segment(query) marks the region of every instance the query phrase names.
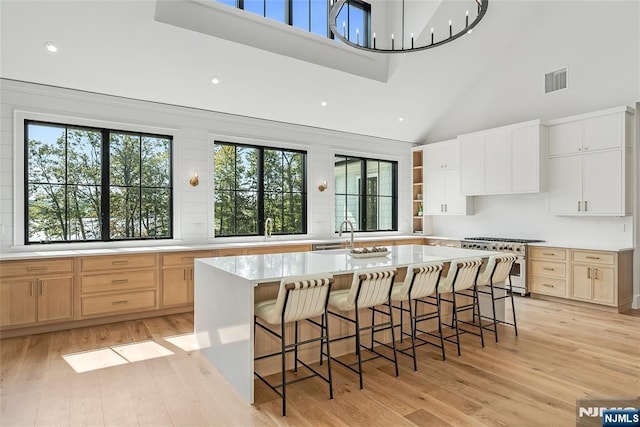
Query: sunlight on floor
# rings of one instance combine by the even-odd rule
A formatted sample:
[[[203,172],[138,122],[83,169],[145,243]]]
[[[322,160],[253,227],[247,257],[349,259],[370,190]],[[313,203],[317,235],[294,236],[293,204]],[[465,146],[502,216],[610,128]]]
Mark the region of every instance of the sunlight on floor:
[[[113,346],[112,347],[64,355],[62,357],[71,367],[77,373],[82,373],[91,371],[145,360],[173,355],[174,353],[161,345],[153,341],[142,341],[142,342]]]
[[[167,341],[185,351],[189,351],[198,350],[204,347],[199,344],[198,336],[194,333],[188,333],[186,334],[176,335],[162,338]]]

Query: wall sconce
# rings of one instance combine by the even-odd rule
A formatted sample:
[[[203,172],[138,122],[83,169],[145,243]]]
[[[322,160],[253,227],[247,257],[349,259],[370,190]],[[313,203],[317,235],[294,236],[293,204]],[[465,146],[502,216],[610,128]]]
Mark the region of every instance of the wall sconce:
[[[189,180],[190,185],[194,187],[198,186],[199,184],[199,180],[197,171],[196,173],[195,171]]]
[[[327,181],[325,180],[319,184],[318,189],[320,192],[324,192],[328,187]]]

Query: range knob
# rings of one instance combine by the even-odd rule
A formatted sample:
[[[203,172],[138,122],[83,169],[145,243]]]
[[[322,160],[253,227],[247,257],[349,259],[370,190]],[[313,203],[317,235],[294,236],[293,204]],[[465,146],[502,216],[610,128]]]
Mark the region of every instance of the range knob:
[[[515,250],[517,252],[521,252],[522,250],[522,248],[520,247],[516,247]]]

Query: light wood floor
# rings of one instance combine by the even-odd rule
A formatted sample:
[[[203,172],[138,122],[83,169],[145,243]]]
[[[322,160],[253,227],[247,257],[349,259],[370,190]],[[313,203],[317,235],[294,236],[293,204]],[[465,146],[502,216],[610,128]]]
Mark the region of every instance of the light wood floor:
[[[263,385],[256,383],[256,406],[245,404],[198,351],[184,352],[162,338],[192,331],[193,315],[185,314],[1,340],[0,392],[1,426],[81,425],[218,426],[284,425],[301,426],[333,425],[394,426],[480,426],[575,426],[576,398],[640,396],[640,317],[636,313],[620,315],[525,298],[517,298],[520,337],[515,338],[512,329],[503,328],[498,345],[490,335],[483,350],[477,337],[464,335],[462,357],[455,357],[453,347],[448,347],[448,362],[442,362],[436,349],[420,347],[419,372],[412,372],[409,358],[401,357],[400,378],[394,378],[391,364],[380,359],[365,364],[365,390],[359,391],[356,376],[334,364],[335,399],[329,402],[325,383],[317,379],[301,382],[289,388],[288,417],[280,417],[280,400]],[[173,351],[173,355],[78,374],[62,359],[61,355],[150,339]]]

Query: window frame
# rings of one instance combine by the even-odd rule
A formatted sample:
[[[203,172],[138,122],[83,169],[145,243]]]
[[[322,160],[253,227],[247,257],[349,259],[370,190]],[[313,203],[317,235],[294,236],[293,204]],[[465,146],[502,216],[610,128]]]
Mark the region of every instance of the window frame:
[[[349,193],[340,193],[335,185],[335,176],[336,158],[344,158],[346,163],[350,160],[356,160],[360,162],[359,192],[357,195],[359,198],[359,204],[361,208],[359,212],[359,224],[365,226],[365,229],[354,230],[354,232],[363,233],[390,232],[398,232],[399,193],[398,195],[399,176],[398,172],[399,166],[399,161],[379,158],[373,158],[356,155],[337,153],[333,153],[333,168],[334,184],[335,188],[333,197],[334,209],[332,214],[334,218],[334,235],[339,233],[338,229],[339,224],[336,217],[335,208],[336,200],[338,196],[347,197]],[[389,229],[366,230],[367,220],[367,197],[369,197],[367,190],[367,161],[382,162],[392,164],[392,192],[391,196],[381,196],[384,197],[390,197],[392,201],[392,210],[391,214],[392,220],[392,227]]]
[[[22,216],[22,236],[24,245],[75,244],[82,244],[139,241],[147,241],[170,240],[174,239],[174,200],[174,142],[175,136],[171,133],[163,134],[150,131],[137,130],[133,128],[120,128],[105,126],[103,122],[92,124],[76,123],[64,121],[56,121],[49,118],[37,118],[25,117],[18,120],[22,122],[22,165]],[[101,215],[100,221],[101,239],[93,239],[60,240],[48,241],[29,241],[29,135],[28,128],[31,124],[64,128],[66,133],[69,128],[99,132],[102,138],[100,180],[99,184],[101,197],[100,203]],[[112,133],[164,139],[169,140],[169,153],[168,166],[169,186],[162,189],[169,191],[168,210],[168,236],[111,238],[110,211],[110,190],[112,186],[110,180],[110,161],[109,157],[110,137]],[[140,192],[149,187],[137,185]],[[65,177],[64,186],[72,185],[67,182]],[[64,215],[68,216],[66,210]],[[65,162],[67,157],[65,152]]]
[[[284,236],[305,235],[308,233],[308,204],[309,200],[308,183],[308,151],[300,148],[281,147],[270,145],[259,145],[250,143],[227,141],[228,140],[214,139],[212,147],[213,167],[212,167],[214,179],[212,203],[213,207],[213,224],[212,231],[214,239],[220,239],[238,237],[252,237],[263,236],[265,231],[264,222],[266,219],[264,204],[265,195],[264,176],[264,150],[271,150],[285,152],[298,153],[303,155],[303,163],[302,192],[300,192],[302,199],[301,205],[302,209],[301,215],[302,219],[302,231],[293,233],[289,232],[273,232],[272,235]],[[254,149],[258,149],[258,162],[257,166],[258,176],[256,194],[257,192],[256,210],[257,208],[257,230],[256,234],[226,234],[222,235],[216,234],[216,192],[217,190],[215,182],[215,150],[218,145],[223,145]],[[236,186],[233,190],[225,190],[235,192],[240,191]]]

